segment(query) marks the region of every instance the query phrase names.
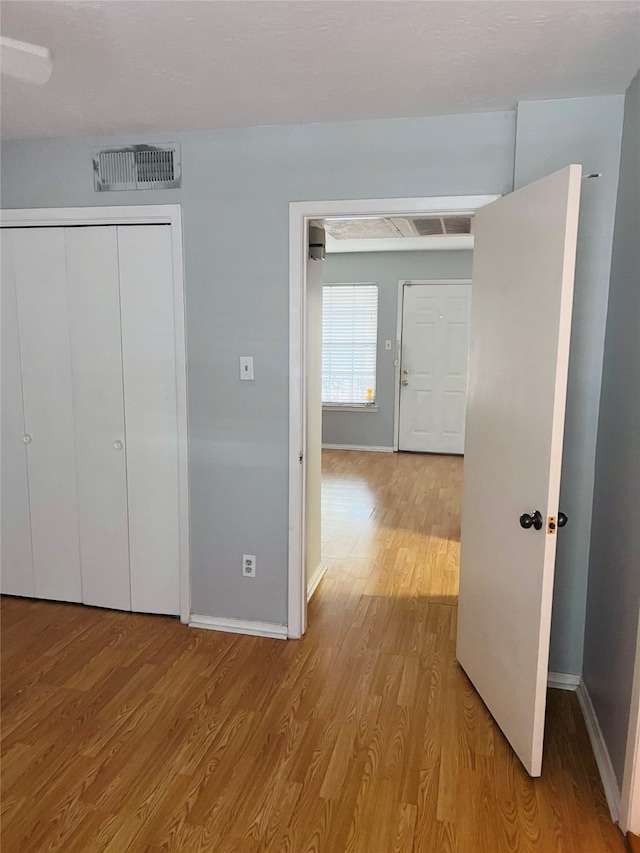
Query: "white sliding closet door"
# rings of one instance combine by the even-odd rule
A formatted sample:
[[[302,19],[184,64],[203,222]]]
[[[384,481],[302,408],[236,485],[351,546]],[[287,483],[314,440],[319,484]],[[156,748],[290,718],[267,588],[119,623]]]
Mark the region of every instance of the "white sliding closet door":
[[[10,232],[3,229],[1,235],[1,280],[2,284],[1,339],[2,343],[1,364],[1,460],[2,467],[1,494],[1,533],[2,555],[0,570],[2,592],[6,594],[29,596],[34,596],[34,584],[26,453],[28,448],[24,443],[25,429],[24,420],[13,253],[13,243]]]
[[[118,237],[127,458],[131,593],[131,606],[134,611],[176,614],[180,613],[179,582],[179,499],[176,370],[173,271],[170,225],[141,226],[117,226]]]
[[[73,384],[83,603],[102,607],[130,610],[129,541],[127,502],[127,479],[121,335],[117,233],[116,226],[65,228]]]
[[[1,589],[4,593],[78,602],[109,608],[178,615],[180,611],[180,496],[175,312],[174,267],[170,225],[2,228],[2,548]]]
[[[60,228],[12,229],[12,235],[23,390],[24,413],[31,520],[34,579],[34,593],[37,597],[78,602],[82,600],[80,565],[72,384],[64,229]]]

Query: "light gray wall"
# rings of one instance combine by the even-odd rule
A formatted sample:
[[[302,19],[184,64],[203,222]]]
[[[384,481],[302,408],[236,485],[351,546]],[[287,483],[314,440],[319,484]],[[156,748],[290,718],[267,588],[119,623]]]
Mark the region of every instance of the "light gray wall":
[[[618,780],[622,782],[634,667],[640,598],[640,208],[640,80],[637,75],[626,96],[621,161],[613,246],[597,445],[593,515],[584,654],[584,677]]]
[[[388,447],[393,446],[396,340],[397,324],[398,281],[402,279],[471,279],[472,251],[420,251],[406,252],[341,253],[327,255],[324,266],[324,283],[344,284],[360,282],[375,282],[379,285],[377,375],[376,412],[323,412],[322,434],[324,444]],[[393,349],[385,352],[384,340],[391,340]]]
[[[193,611],[199,614],[284,623],[287,617],[288,477],[288,207],[290,201],[360,198],[505,193],[512,189],[515,130],[515,112],[496,112],[471,115],[256,128],[211,132],[5,143],[2,147],[2,204],[4,208],[177,203],[183,204],[185,257],[189,399],[192,580]],[[182,146],[183,186],[180,190],[95,194],[90,157],[93,147],[146,141],[179,141]],[[255,382],[239,382],[238,356],[255,356]],[[257,577],[251,581],[241,577],[241,553],[257,554]]]
[[[580,215],[567,400],[560,507],[569,517],[568,525],[558,535],[550,657],[550,670],[581,675],[588,571],[596,440],[613,229],[618,178],[624,95],[550,101],[524,102],[519,105],[518,116],[514,183],[516,188],[533,181],[572,163],[582,164],[584,174],[602,173],[601,179],[583,180]]]
[[[184,224],[189,398],[192,576],[193,613],[284,623],[287,603],[288,469],[288,206],[290,201],[353,198],[507,193],[512,189],[516,134],[514,112],[496,112],[469,115],[260,128],[144,136],[147,141],[177,141],[182,143],[183,187],[178,191],[96,194],[93,190],[91,155],[93,147],[144,141],[138,136],[3,143],[2,149],[2,205],[6,208],[137,204],[182,203]],[[597,415],[623,100],[617,96],[522,104],[518,110],[516,180],[519,185],[577,160],[589,171],[604,171],[605,178],[585,183],[576,293],[575,342],[571,355],[563,500],[571,520],[559,545],[551,668],[579,674],[581,670]],[[254,355],[256,382],[239,382],[238,355]],[[257,554],[257,577],[249,582],[241,576],[241,553]]]

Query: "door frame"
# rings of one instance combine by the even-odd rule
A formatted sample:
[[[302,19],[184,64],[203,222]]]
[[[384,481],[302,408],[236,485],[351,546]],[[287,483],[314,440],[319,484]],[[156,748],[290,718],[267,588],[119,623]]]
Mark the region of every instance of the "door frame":
[[[178,204],[163,205],[109,206],[71,208],[9,209],[0,210],[0,227],[47,227],[161,224],[170,226],[173,264],[174,318],[174,328],[176,344],[176,382],[178,454],[179,561],[180,619],[184,624],[189,622],[191,609],[190,590],[189,499],[187,392],[185,318],[183,245],[182,230],[182,206]]]
[[[306,468],[304,456],[306,445],[306,337],[307,315],[306,307],[308,227],[310,220],[330,217],[389,216],[412,216],[442,213],[470,213],[500,198],[500,194],[427,197],[291,202],[289,206],[289,455],[288,471],[289,489],[288,573],[288,603],[287,634],[289,638],[299,638],[305,633],[307,624],[307,594],[305,576],[305,502]]]
[[[400,403],[400,392],[402,349],[403,315],[404,289],[405,285],[417,285],[421,284],[432,285],[472,285],[472,278],[466,279],[404,279],[398,280],[397,314],[396,343],[395,372],[394,407],[394,424],[393,447],[394,452],[399,452]]]

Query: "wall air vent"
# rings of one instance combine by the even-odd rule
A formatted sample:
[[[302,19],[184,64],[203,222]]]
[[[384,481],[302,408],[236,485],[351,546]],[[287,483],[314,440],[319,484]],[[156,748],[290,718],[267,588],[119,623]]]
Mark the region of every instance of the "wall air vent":
[[[181,187],[180,144],[171,144],[163,146],[137,145],[120,148],[110,148],[93,151],[94,188],[96,192],[113,191],[155,189],[175,189]]]

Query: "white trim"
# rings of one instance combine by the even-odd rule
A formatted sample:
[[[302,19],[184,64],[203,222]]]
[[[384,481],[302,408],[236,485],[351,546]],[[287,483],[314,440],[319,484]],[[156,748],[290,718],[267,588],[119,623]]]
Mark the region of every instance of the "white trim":
[[[306,444],[306,318],[307,240],[308,223],[312,219],[323,219],[328,216],[344,216],[348,217],[402,215],[410,216],[436,212],[441,213],[473,211],[496,200],[500,195],[478,195],[474,196],[460,196],[290,202],[289,208],[289,281],[290,299],[289,320],[290,326],[289,349],[289,524],[288,547],[288,636],[294,638],[302,636],[306,629],[305,543],[304,534],[305,509],[304,504],[306,466],[303,455]]]
[[[321,562],[316,569],[311,578],[308,584],[307,591],[307,603],[310,601],[317,589],[327,570],[327,567]]]
[[[342,239],[334,239],[327,232],[326,239],[326,254],[353,253],[425,251],[447,251],[472,250],[474,243],[474,235],[452,235],[417,237],[405,237]]]
[[[404,289],[405,280],[398,280],[397,312],[396,325],[396,350],[394,364],[394,403],[393,426],[393,450],[399,452],[399,429],[400,407],[400,392],[402,348],[403,311]]]
[[[377,412],[379,407],[375,404],[351,405],[347,405],[324,403],[322,406],[322,412],[348,412],[352,413],[371,412]]]
[[[360,451],[383,452],[393,452],[394,448],[390,446],[372,446],[356,445],[334,444],[328,444],[322,443],[322,449],[339,450]]]
[[[401,375],[403,319],[404,287],[408,285],[421,284],[443,284],[452,285],[467,284],[472,285],[472,279],[435,279],[419,280],[415,279],[407,280],[403,279],[398,281],[396,339],[395,375],[393,429],[393,451],[399,451],[400,387]]]
[[[47,227],[81,225],[172,224],[177,221],[181,221],[181,204],[176,204],[163,205],[103,206],[93,207],[24,209],[8,209],[0,210],[0,227]]]
[[[423,214],[473,213],[478,209],[500,198],[498,194],[430,197],[414,197],[371,199],[305,201],[291,202],[290,207],[296,208],[308,219],[335,217],[350,218],[388,216],[415,216]]]
[[[547,686],[551,688],[573,691],[577,691],[581,681],[581,677],[576,675],[549,671],[548,673]]]
[[[287,625],[257,621],[207,616],[192,614],[189,623],[189,627],[230,633],[279,639],[287,639]]]
[[[174,299],[174,316],[176,347],[176,378],[178,451],[179,549],[180,617],[182,623],[188,623],[190,615],[189,495],[186,348],[184,299],[184,269],[182,231],[182,210],[180,204],[163,205],[111,206],[67,208],[28,209],[10,209],[0,210],[0,227],[60,227],[78,225],[166,224],[171,227]]]
[[[623,831],[640,835],[640,619],[638,627],[634,675],[630,708],[629,722],[622,789],[620,816],[620,823]]]
[[[612,820],[617,823],[620,814],[621,798],[620,790],[605,741],[598,721],[597,716],[584,681],[580,678],[580,683],[577,688],[576,694],[580,705],[595,757]]]
[[[306,318],[307,264],[307,239],[309,216],[305,215],[307,206],[290,202],[289,233],[290,256],[289,261],[290,299],[289,312],[289,519],[288,546],[288,637],[300,638],[306,630],[305,536],[305,477],[306,467],[303,457],[306,447],[306,366],[305,360]]]

